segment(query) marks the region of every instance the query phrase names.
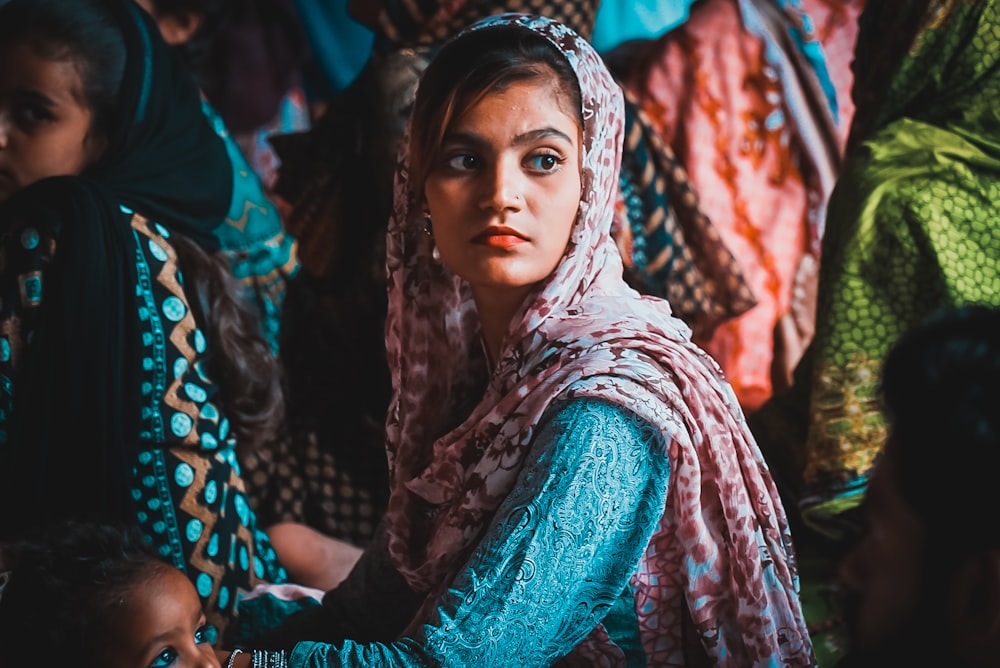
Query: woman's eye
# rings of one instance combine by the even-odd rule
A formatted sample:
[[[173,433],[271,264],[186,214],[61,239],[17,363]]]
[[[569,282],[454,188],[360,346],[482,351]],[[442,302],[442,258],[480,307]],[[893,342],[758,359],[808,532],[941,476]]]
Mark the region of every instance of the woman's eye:
[[[475,155],[469,154],[462,154],[451,157],[447,162],[447,166],[451,169],[461,171],[470,171],[476,169],[479,165],[479,160]]]
[[[173,647],[164,649],[164,650],[160,652],[150,665],[150,668],[162,668],[170,666],[174,664],[179,656],[177,652]]]
[[[558,155],[546,153],[531,156],[529,159],[529,167],[537,171],[547,172],[555,170],[562,162]]]

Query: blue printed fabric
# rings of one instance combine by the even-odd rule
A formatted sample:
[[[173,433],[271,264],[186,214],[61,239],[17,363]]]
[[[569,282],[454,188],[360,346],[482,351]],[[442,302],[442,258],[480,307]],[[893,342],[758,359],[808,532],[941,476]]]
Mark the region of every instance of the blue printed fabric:
[[[603,621],[610,638],[635,665],[644,665],[638,634],[638,624],[629,581],[664,509],[669,477],[667,458],[661,454],[665,446],[661,433],[630,412],[603,400],[579,399],[549,410],[512,494],[503,502],[478,547],[433,604],[426,621],[397,639],[398,630],[386,627],[386,622],[412,593],[361,586],[350,580],[326,597],[325,605],[348,611],[345,627],[384,642],[298,642],[290,656],[290,666],[488,666],[525,668],[548,665],[569,653]],[[401,581],[383,548],[368,551],[350,579],[378,583]],[[257,598],[241,606],[241,618],[252,624],[255,608],[273,610],[273,606]]]

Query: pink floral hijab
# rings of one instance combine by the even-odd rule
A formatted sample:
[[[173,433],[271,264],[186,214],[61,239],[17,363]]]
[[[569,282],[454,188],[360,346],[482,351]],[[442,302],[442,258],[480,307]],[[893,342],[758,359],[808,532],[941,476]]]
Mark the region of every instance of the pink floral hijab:
[[[573,31],[548,19],[508,14],[479,21],[467,33],[501,25],[518,25],[544,36],[564,54],[577,75],[583,102],[583,197],[563,260],[511,321],[496,367],[489,373],[479,342],[479,325],[469,287],[432,257],[433,247],[408,188],[408,156],[404,147],[397,170],[394,212],[387,239],[388,286],[387,351],[395,390],[386,425],[392,492],[386,519],[389,549],[396,566],[416,591],[433,591],[446,584],[469,555],[518,477],[542,416],[557,398],[598,397],[621,405],[662,430],[670,461],[671,485],[665,512],[632,581],[648,664],[683,665],[681,613],[685,604],[706,651],[717,665],[813,665],[812,652],[797,596],[797,576],[785,514],[774,485],[733,394],[716,363],[690,341],[688,328],[671,314],[667,301],[640,296],[623,282],[621,258],[610,234],[623,139],[623,96],[596,51]],[[610,666],[619,662],[600,625],[577,650]]]

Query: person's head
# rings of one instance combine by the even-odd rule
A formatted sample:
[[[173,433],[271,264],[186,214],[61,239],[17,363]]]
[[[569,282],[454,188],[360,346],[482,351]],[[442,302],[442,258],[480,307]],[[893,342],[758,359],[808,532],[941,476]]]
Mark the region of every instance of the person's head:
[[[882,457],[874,470],[865,503],[867,526],[862,538],[841,562],[841,578],[853,598],[848,602],[853,634],[852,665],[943,665],[962,666],[995,665],[1000,647],[1000,527],[994,518],[996,470],[1000,467],[1000,310],[983,307],[966,307],[941,312],[903,336],[888,356],[883,370],[882,391],[891,429]],[[902,653],[913,650],[912,663]]]
[[[166,43],[172,46],[182,46],[203,36],[210,37],[230,6],[228,0],[134,0],[154,18]]]
[[[442,261],[476,290],[530,287],[550,275],[564,253],[581,201],[582,103],[577,77],[566,57],[548,39],[521,26],[510,25],[469,31],[443,47],[425,71],[418,88],[410,123],[410,189],[415,211],[427,214]]]
[[[196,72],[200,72],[209,57],[213,41],[221,29],[233,6],[230,0],[135,0],[137,4],[153,17],[166,43],[179,50],[185,60]]]
[[[304,42],[299,21],[290,3],[285,0],[134,0],[154,19],[163,38],[192,72],[204,95],[225,120],[229,130],[235,133],[251,132],[272,121],[279,110],[280,101],[299,80],[299,69],[305,57]]]
[[[72,665],[97,668],[200,667],[219,667],[210,641],[211,629],[207,626],[197,591],[181,571],[152,554],[137,535],[102,524],[60,524],[47,530],[41,538],[13,543],[3,547],[3,569],[8,571],[9,582],[0,596],[0,662],[4,665]]]
[[[394,391],[386,432],[390,458],[409,443],[417,450],[467,416],[470,396],[478,396],[492,360],[497,377],[517,367],[523,351],[546,338],[535,336],[543,329],[565,333],[566,319],[603,296],[625,289],[621,255],[611,234],[624,134],[624,96],[598,53],[578,34],[549,18],[507,13],[481,20],[439,50],[419,81],[408,131],[396,165],[393,206],[386,237],[387,293],[386,350]]]
[[[98,0],[14,0],[0,6],[0,201],[45,177],[80,174],[102,156],[111,127],[116,121],[116,102],[124,71],[125,49],[121,32]]]

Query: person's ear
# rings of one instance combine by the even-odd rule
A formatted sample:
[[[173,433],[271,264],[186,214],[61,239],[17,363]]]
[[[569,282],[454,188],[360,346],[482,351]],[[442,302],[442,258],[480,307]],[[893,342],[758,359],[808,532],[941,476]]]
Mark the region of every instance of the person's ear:
[[[201,12],[183,9],[170,14],[160,16],[156,19],[163,39],[170,46],[181,46],[191,40],[201,26],[204,18]]]
[[[107,136],[100,134],[88,134],[84,140],[85,162],[85,168],[93,165],[101,159],[106,151],[109,143]]]
[[[949,608],[948,613],[956,652],[971,665],[990,665],[1000,654],[1000,549],[988,549],[970,556],[959,566],[952,578],[948,601]]]

